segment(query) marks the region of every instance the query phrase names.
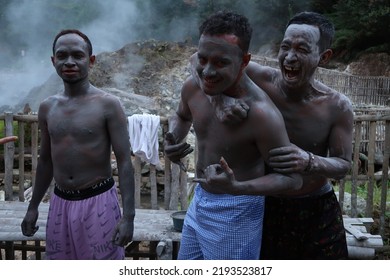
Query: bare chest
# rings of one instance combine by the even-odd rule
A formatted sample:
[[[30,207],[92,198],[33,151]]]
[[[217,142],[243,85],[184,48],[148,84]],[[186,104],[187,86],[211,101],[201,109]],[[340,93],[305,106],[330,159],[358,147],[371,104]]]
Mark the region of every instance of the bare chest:
[[[80,140],[87,140],[93,137],[96,137],[103,132],[105,125],[105,120],[103,111],[99,108],[91,106],[57,106],[52,109],[49,115],[47,123],[49,132],[53,141],[71,137]]]
[[[314,150],[327,146],[329,135],[330,134],[333,122],[333,118],[325,107],[310,105],[288,105],[284,105],[279,107],[284,119],[286,128],[291,142],[299,146]]]

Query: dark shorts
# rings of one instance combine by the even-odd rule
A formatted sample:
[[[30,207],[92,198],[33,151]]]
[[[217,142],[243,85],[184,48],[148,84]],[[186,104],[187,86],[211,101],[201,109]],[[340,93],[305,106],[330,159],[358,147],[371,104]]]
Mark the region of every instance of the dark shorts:
[[[306,260],[333,259],[347,259],[348,255],[346,240],[345,229],[343,223],[342,212],[333,189],[329,192],[315,197],[293,198],[265,197],[265,212],[264,219],[261,255],[261,259],[302,259]]]
[[[113,231],[121,217],[121,212],[118,199],[115,181],[111,177],[85,190],[80,191],[66,191],[56,186],[54,193],[51,197],[46,232],[46,259],[69,260],[82,259],[86,260],[95,259],[107,260],[112,259],[124,259],[124,248],[113,244],[112,239]]]

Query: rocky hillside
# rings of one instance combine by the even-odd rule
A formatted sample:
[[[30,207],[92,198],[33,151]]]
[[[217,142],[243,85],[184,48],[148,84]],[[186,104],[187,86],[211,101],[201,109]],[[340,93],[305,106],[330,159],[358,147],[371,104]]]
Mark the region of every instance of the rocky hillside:
[[[167,116],[173,113],[177,106],[179,98],[181,85],[189,74],[188,67],[188,59],[196,50],[195,46],[182,43],[156,41],[153,40],[129,44],[114,52],[107,52],[97,55],[96,63],[91,71],[90,79],[93,84],[119,97],[124,105],[127,114],[142,113],[149,113]],[[361,60],[353,63],[347,67],[342,65],[334,64],[330,66],[355,75],[390,76],[390,56],[385,54],[363,56]],[[62,91],[63,87],[62,82],[55,73],[53,68],[53,75],[42,85],[31,90],[27,97],[17,106],[16,111],[21,111],[27,102],[33,111],[37,111],[40,102],[48,96]],[[252,60],[262,63],[266,62],[264,57],[253,55]],[[274,61],[266,64],[275,65]]]
[[[91,82],[96,86],[105,90],[119,97],[124,105],[127,114],[142,113],[146,113],[157,114],[163,116],[167,116],[174,112],[177,106],[179,98],[181,86],[183,82],[189,74],[188,69],[188,58],[197,50],[192,46],[181,44],[168,42],[146,41],[145,42],[129,44],[114,52],[108,52],[97,55],[96,62],[91,71],[90,78]],[[62,82],[55,73],[42,86],[32,89],[25,100],[18,105],[20,109],[28,102],[33,111],[37,110],[41,101],[48,96],[60,92],[63,88]]]

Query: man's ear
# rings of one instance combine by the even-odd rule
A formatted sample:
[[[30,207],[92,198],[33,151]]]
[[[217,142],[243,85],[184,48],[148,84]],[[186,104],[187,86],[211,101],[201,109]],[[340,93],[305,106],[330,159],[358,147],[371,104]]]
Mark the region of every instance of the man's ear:
[[[90,65],[88,66],[92,67],[94,64],[96,58],[95,55],[91,55],[89,59]]]
[[[242,66],[246,67],[249,63],[251,59],[251,55],[250,53],[246,53],[243,55],[243,59]]]
[[[325,50],[321,55],[320,58],[319,65],[324,65],[328,63],[330,59],[333,54],[333,51],[330,49]]]
[[[55,63],[55,57],[53,56],[51,56],[51,60],[53,67]]]

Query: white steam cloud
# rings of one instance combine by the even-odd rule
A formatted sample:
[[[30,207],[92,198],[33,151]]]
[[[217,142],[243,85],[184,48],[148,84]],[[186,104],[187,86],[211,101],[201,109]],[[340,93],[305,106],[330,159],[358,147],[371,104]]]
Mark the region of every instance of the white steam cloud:
[[[96,14],[100,15],[85,25],[78,26],[71,23],[80,22],[67,17],[64,24],[57,30],[53,31],[53,20],[64,15],[54,15],[53,4],[48,5],[49,1],[35,0],[16,0],[9,3],[6,13],[6,17],[9,23],[9,28],[13,35],[20,38],[21,45],[14,47],[13,52],[18,54],[10,59],[10,54],[0,51],[0,108],[8,107],[12,110],[14,106],[24,99],[32,88],[42,84],[55,72],[50,60],[52,53],[52,43],[55,36],[61,29],[73,28],[78,29],[87,34],[91,41],[96,54],[106,51],[114,51],[129,43],[142,39],[150,39],[156,32],[143,27],[143,23],[146,26],[151,16],[149,6],[155,4],[151,1],[119,0],[108,1],[104,0],[87,1]],[[187,31],[197,25],[197,19],[186,19],[183,14],[183,19],[177,19],[171,23],[172,28],[161,33],[160,39],[175,41],[183,41],[189,36]],[[62,5],[66,5],[68,1],[52,1]],[[74,14],[75,18],[81,15]]]

